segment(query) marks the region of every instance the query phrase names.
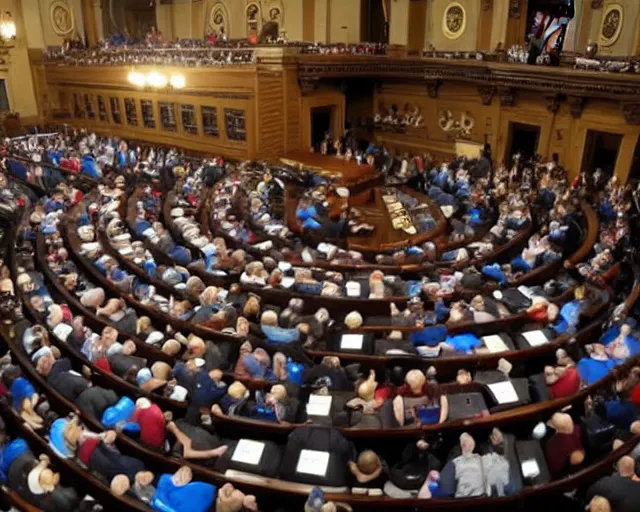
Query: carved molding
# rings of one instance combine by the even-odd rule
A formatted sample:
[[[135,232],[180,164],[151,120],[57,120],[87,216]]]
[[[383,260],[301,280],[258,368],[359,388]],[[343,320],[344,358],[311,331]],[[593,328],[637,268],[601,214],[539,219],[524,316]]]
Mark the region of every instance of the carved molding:
[[[307,80],[336,79],[361,76],[378,80],[407,80],[426,81],[430,91],[437,91],[435,84],[449,82],[469,83],[481,87],[505,87],[535,91],[545,95],[551,95],[561,91],[566,95],[586,98],[595,97],[633,102],[640,96],[640,77],[633,74],[610,74],[598,72],[576,74],[571,72],[559,73],[544,67],[530,66],[514,64],[507,67],[503,64],[497,63],[466,61],[459,63],[453,60],[447,62],[411,59],[394,61],[370,56],[337,61],[330,58],[320,60],[313,56],[307,60],[301,57],[298,66],[300,84]]]
[[[438,91],[441,85],[442,85],[442,81],[438,79],[434,80],[428,80],[426,86],[427,84],[427,89],[429,97],[434,99],[439,97],[438,96]]]
[[[496,92],[496,88],[492,86],[478,86],[478,92],[482,99],[482,103],[486,106],[491,105],[493,97]]]
[[[491,10],[493,6],[492,4],[493,4],[492,0],[482,0],[481,5],[481,10],[483,11],[487,11]]]
[[[513,106],[515,99],[515,89],[511,87],[498,87],[498,92],[500,99],[500,104],[503,106]]]
[[[299,84],[303,94],[306,93],[310,93],[316,90],[319,84],[320,78],[318,77],[299,76]]]
[[[552,113],[557,113],[560,107],[560,95],[558,94],[554,94],[556,95],[546,97],[547,103],[547,110]]]
[[[622,106],[623,115],[627,124],[632,125],[640,125],[640,103],[624,103]]]
[[[586,104],[586,97],[568,96],[568,102],[570,109],[571,116],[575,119],[580,119],[583,111]]]
[[[521,4],[520,0],[509,0],[509,17],[515,19],[519,19],[521,15]]]

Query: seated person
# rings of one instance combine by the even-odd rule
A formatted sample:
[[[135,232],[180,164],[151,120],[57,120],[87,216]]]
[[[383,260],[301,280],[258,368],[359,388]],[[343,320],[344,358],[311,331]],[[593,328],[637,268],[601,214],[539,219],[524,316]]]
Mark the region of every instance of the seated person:
[[[635,469],[636,463],[632,457],[628,456],[624,456],[617,463],[617,471],[612,475],[603,477],[588,488],[584,500],[592,506],[589,510],[593,510],[594,500],[597,504],[598,498],[606,500],[610,506],[609,510],[617,512],[632,512],[639,509],[640,503],[640,478]]]
[[[161,475],[158,481],[153,499],[151,504],[155,510],[161,510],[165,512],[180,512],[186,510],[197,512],[206,512],[211,509],[215,497],[216,487],[210,483],[192,481],[193,476],[190,467],[186,466],[182,466],[174,475],[166,474]]]
[[[548,425],[555,430],[555,434],[547,441],[545,451],[549,469],[552,478],[557,479],[562,477],[576,470],[583,462],[585,457],[585,453],[582,442],[582,431],[580,425],[575,425],[571,415],[564,413],[555,413],[548,422]]]
[[[4,445],[0,451],[0,481],[14,491],[24,500],[33,506],[45,512],[73,512],[77,510],[80,500],[75,490],[69,487],[65,488],[60,485],[60,475],[49,468],[50,458],[44,453],[37,459],[23,439],[17,438]]]
[[[488,453],[481,455],[475,452],[476,444],[472,436],[464,432],[460,437],[460,454],[448,462],[441,472],[439,490],[443,496],[467,497],[486,496],[488,491],[489,496],[507,496],[515,493],[515,483],[510,480],[510,465],[505,456],[495,452]]]
[[[75,415],[68,418],[60,418],[54,421],[49,431],[49,446],[62,458],[69,458],[77,457],[90,471],[94,471],[111,483],[118,477],[126,479],[126,488],[119,488],[118,494],[122,494],[128,490],[130,485],[135,482],[142,489],[151,485],[154,479],[154,474],[146,470],[144,464],[138,459],[121,454],[114,444],[116,437],[115,431],[111,430],[100,433],[95,433],[85,429]]]
[[[393,409],[396,420],[400,426],[414,423],[419,425],[424,424],[443,423],[448,417],[448,399],[437,384],[427,383],[425,375],[419,370],[415,369],[409,371],[405,377],[405,384],[397,390],[397,395],[393,400]]]

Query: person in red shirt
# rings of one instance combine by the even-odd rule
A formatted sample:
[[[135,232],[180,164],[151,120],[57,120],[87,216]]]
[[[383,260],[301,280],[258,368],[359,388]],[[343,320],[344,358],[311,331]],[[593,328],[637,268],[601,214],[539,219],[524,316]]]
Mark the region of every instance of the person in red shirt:
[[[166,433],[164,416],[162,410],[155,404],[145,398],[141,398],[136,401],[136,408],[130,420],[138,424],[140,428],[140,441],[145,445],[157,448],[162,448],[164,444]]]
[[[585,453],[582,443],[582,435],[580,426],[574,424],[572,417],[568,414],[564,413],[555,413],[551,418],[547,424],[557,432],[549,439],[546,445],[546,456],[549,470],[552,478],[557,479],[567,475],[581,465],[584,461]]]

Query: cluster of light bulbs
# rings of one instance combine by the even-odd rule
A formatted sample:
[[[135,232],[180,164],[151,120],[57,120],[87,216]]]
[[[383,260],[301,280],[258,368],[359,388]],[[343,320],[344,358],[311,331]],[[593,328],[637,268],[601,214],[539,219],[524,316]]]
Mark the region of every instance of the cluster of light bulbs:
[[[154,70],[147,73],[143,73],[138,71],[131,71],[128,76],[128,81],[133,85],[141,88],[146,86],[158,89],[164,88],[169,85],[175,89],[181,89],[185,87],[186,83],[185,77],[180,74],[172,74],[169,78],[164,74]]]
[[[6,43],[11,41],[16,38],[16,26],[11,14],[9,11],[2,11],[0,14],[0,39]]]

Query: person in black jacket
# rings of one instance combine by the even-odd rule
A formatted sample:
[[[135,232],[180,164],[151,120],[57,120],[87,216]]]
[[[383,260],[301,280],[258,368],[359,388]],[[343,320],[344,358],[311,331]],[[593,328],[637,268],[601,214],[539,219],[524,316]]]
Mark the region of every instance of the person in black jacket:
[[[637,512],[640,508],[640,463],[634,461],[632,457],[628,456],[624,456],[618,461],[617,466],[618,471],[612,475],[601,478],[588,489],[585,498],[587,503],[591,503],[594,497],[598,496],[607,499],[612,510],[616,512]]]

